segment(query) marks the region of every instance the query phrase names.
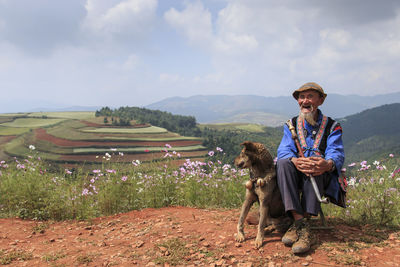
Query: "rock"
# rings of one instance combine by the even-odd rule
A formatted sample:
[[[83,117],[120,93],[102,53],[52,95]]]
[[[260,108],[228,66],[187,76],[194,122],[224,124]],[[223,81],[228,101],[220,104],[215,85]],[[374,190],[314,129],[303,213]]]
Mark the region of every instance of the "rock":
[[[311,261],[314,259],[310,256],[307,256],[305,259],[310,262]]]
[[[302,266],[308,266],[309,264],[309,262],[304,262],[303,261]]]
[[[137,241],[135,244],[136,248],[140,248],[141,247],[144,245],[144,242],[141,240]]]
[[[208,242],[204,242],[203,241],[202,246],[207,248],[211,246],[210,245]]]
[[[160,246],[159,248],[161,252],[166,252],[168,249],[166,247]]]

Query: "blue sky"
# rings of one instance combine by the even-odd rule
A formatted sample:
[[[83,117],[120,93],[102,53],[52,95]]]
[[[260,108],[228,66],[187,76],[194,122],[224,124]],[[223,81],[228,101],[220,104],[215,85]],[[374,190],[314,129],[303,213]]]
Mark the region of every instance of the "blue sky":
[[[192,0],[34,0],[0,0],[0,112],[26,111],[33,108],[51,106],[143,106],[173,96],[187,97],[195,95],[226,94],[230,95],[249,94],[268,96],[290,95],[292,91],[305,82],[312,81],[320,83],[328,93],[368,95],[400,92],[400,1],[394,0],[377,1],[373,0]]]

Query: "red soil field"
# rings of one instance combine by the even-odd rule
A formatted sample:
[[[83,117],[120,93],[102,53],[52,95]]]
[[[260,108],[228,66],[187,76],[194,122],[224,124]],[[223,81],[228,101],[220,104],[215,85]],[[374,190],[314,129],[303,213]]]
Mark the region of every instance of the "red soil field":
[[[65,147],[102,147],[106,146],[113,147],[121,147],[144,146],[142,147],[149,146],[165,146],[165,144],[169,144],[173,147],[178,147],[196,145],[201,145],[202,141],[200,140],[187,140],[162,142],[156,141],[143,141],[121,142],[116,141],[111,142],[85,141],[70,140],[56,137],[47,133],[45,129],[41,128],[35,129],[35,135],[38,140],[44,140],[52,143],[55,145]]]

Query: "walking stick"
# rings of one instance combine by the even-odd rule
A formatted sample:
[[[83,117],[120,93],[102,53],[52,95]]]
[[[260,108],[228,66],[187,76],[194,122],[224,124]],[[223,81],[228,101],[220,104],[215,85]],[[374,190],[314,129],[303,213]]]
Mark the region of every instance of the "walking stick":
[[[305,157],[300,145],[295,128],[292,124],[291,121],[287,121],[289,122],[288,124],[290,132],[291,132],[292,138],[294,141],[299,152],[299,156],[301,157]],[[326,197],[322,198],[317,185],[314,177],[310,174],[309,173],[309,177],[316,196],[318,201],[322,203],[327,204],[329,203],[329,201]]]

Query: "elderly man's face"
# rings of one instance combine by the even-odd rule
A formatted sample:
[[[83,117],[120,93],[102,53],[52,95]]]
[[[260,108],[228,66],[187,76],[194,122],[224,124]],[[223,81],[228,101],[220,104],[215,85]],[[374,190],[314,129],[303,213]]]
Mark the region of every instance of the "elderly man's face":
[[[324,99],[317,91],[313,90],[307,90],[299,93],[299,96],[297,100],[300,107],[300,112],[304,114],[315,112],[319,106],[323,103]]]

